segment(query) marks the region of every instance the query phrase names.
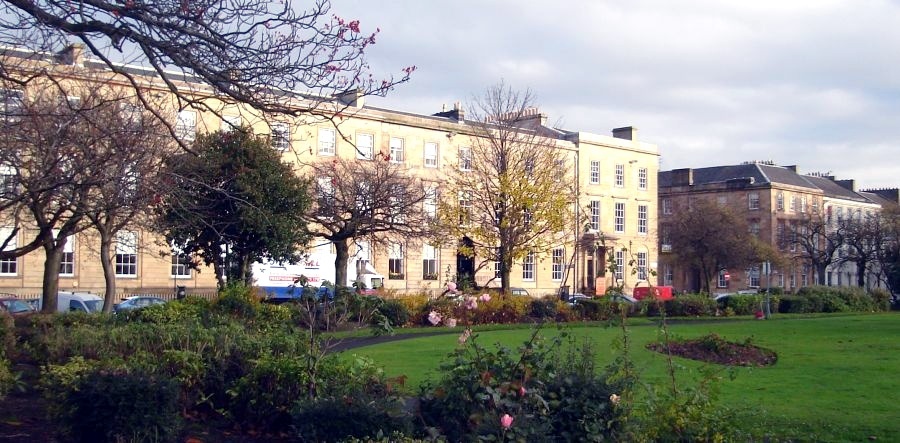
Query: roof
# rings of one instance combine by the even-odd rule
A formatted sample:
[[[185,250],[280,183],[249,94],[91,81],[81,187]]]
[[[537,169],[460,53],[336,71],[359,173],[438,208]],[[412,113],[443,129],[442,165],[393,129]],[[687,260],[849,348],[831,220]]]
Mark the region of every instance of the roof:
[[[807,180],[805,176],[798,174],[792,169],[780,166],[750,163],[746,164],[719,166],[692,169],[694,185],[721,183],[736,179],[752,179],[754,184],[782,184],[815,189],[819,189],[814,184]],[[672,186],[673,171],[662,171],[659,175],[659,186],[664,187]]]
[[[811,182],[817,187],[823,191],[824,196],[834,198],[864,202],[866,203],[874,201],[872,199],[844,187],[827,177],[811,176],[805,176],[806,179]]]

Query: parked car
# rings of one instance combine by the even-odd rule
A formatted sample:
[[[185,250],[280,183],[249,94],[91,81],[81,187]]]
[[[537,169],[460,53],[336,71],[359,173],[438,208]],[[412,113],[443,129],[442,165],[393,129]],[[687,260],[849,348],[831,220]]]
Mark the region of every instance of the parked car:
[[[0,310],[8,313],[13,316],[21,316],[30,314],[36,312],[35,308],[29,303],[11,294],[0,294]]]
[[[141,295],[137,295],[126,298],[121,302],[112,306],[115,312],[128,310],[132,310],[154,305],[166,303],[166,300],[155,296]]]
[[[71,312],[76,311],[93,313],[94,312],[101,312],[104,300],[95,294],[84,292],[59,291],[58,298],[57,312]],[[38,311],[42,308],[42,299],[37,299],[33,304]]]

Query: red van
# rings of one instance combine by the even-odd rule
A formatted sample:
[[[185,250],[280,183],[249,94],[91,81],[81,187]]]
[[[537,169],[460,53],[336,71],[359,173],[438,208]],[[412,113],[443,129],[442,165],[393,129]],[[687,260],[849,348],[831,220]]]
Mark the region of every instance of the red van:
[[[673,286],[655,286],[653,287],[636,287],[633,291],[633,297],[637,300],[641,300],[648,297],[652,288],[652,297],[657,298],[664,301],[673,299]]]

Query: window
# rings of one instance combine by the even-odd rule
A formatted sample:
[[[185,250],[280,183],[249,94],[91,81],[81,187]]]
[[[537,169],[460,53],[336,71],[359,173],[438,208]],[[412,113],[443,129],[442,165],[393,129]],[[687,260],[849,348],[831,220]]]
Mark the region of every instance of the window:
[[[318,133],[318,154],[324,156],[334,156],[336,152],[335,151],[336,135],[334,129],[323,128],[319,128]]]
[[[524,229],[528,229],[530,227],[532,220],[532,212],[529,207],[525,207],[522,212]]]
[[[836,218],[838,222],[842,222],[843,220],[843,207],[837,207],[836,212]]]
[[[648,233],[648,205],[638,205],[638,233],[645,235]]]
[[[817,198],[813,197],[812,200],[812,213],[814,214],[818,214],[819,212],[819,201]]]
[[[366,267],[371,261],[371,250],[368,241],[355,241],[356,253],[352,257],[356,257],[357,274],[365,271]]]
[[[403,255],[403,246],[399,243],[391,243],[389,246],[389,274],[388,278],[392,280],[402,280],[406,277],[404,276]]]
[[[590,184],[600,184],[600,161],[590,161]]]
[[[389,142],[390,154],[390,161],[394,163],[402,163],[405,161],[404,146],[404,140],[401,138],[391,137]]]
[[[15,169],[7,165],[2,165],[0,168],[0,195],[8,195],[13,196],[17,194],[18,180]]]
[[[63,253],[60,264],[60,276],[69,277],[74,276],[74,237],[69,236],[63,249]],[[53,237],[58,239],[59,235],[59,230],[53,230]]]
[[[784,220],[778,220],[776,227],[776,237],[779,249],[785,249],[787,241],[786,232],[786,226]]]
[[[271,124],[270,129],[271,133],[270,138],[270,142],[273,149],[280,151],[285,151],[291,148],[290,131],[290,126],[286,123],[279,122]]]
[[[756,210],[760,209],[760,198],[758,192],[749,192],[748,195],[748,206],[750,210]]]
[[[438,144],[433,142],[426,142],[424,146],[424,166],[428,168],[438,168]]]
[[[625,183],[625,171],[624,173],[625,168],[624,164],[615,164],[615,187],[624,187]]]
[[[562,280],[564,271],[564,248],[556,248],[552,250],[551,279],[558,281]]]
[[[615,272],[615,278],[617,281],[621,281],[624,279],[625,263],[625,251],[621,249],[615,251],[615,263],[616,267]]]
[[[638,190],[648,190],[648,168],[638,168]]]
[[[660,225],[660,234],[661,252],[672,252],[671,235],[671,226],[666,224]]]
[[[752,267],[748,269],[748,287],[753,288],[758,288],[760,285],[760,272],[759,267]]]
[[[790,231],[789,248],[791,252],[795,252],[797,250],[798,236],[798,231],[796,222],[792,222],[790,226]]]
[[[674,282],[674,272],[673,268],[671,264],[663,264],[663,284],[667,286],[672,286]]]
[[[637,252],[637,280],[647,280],[648,275],[647,268],[647,262],[648,256],[647,252]]]
[[[757,220],[751,220],[749,223],[749,233],[754,237],[759,238],[760,230],[760,222]]]
[[[471,149],[467,147],[459,147],[459,169],[462,171],[470,171],[472,166],[472,162]]]
[[[469,191],[460,191],[459,196],[459,210],[460,208],[459,216],[460,220],[459,221],[461,226],[467,225],[471,222],[472,216],[472,205],[471,196]]]
[[[2,119],[8,121],[14,121],[21,117],[23,105],[23,93],[21,90],[11,89],[0,89],[0,113],[2,113]]]
[[[673,213],[672,200],[668,198],[663,198],[662,200],[662,204],[663,214],[666,215],[670,215]]]
[[[374,159],[374,137],[372,134],[364,133],[359,133],[357,136],[356,141],[357,159],[370,160]]]
[[[620,233],[625,233],[625,202],[615,202],[615,232]]]
[[[240,115],[222,115],[222,121],[221,130],[226,131],[232,131],[240,128],[242,124],[242,120]]]
[[[7,243],[3,250],[14,250],[17,246],[17,234],[13,235],[14,228],[10,227],[0,228],[0,245],[7,241]],[[13,276],[17,275],[17,258],[9,258],[7,259],[0,259],[0,275],[5,276]]]
[[[719,271],[717,279],[717,288],[727,288],[728,286],[728,279],[725,277],[728,275],[728,271],[725,269],[723,269]]]
[[[530,251],[524,258],[522,266],[522,276],[523,280],[529,281],[533,281],[535,277],[534,274],[534,251]]]
[[[184,141],[193,141],[196,137],[196,133],[197,115],[195,111],[189,110],[180,110],[177,116],[176,126],[175,131],[178,138]]]
[[[790,199],[790,203],[789,208],[790,212],[796,212],[797,210],[798,203],[797,198],[797,196],[791,196]]]
[[[808,201],[808,197],[806,196],[802,196],[801,199],[800,212],[802,213],[806,213],[807,211]]]
[[[118,277],[137,277],[137,233],[130,231],[120,231],[116,236],[115,275]]]
[[[525,159],[524,167],[525,175],[529,176],[529,177],[533,175],[534,174],[535,166],[535,161],[534,157],[529,157]]]
[[[599,231],[600,229],[601,206],[601,202],[598,200],[591,200],[590,203],[590,226],[592,230]]]
[[[320,207],[329,207],[333,205],[334,195],[334,186],[331,177],[318,177],[316,183],[316,195]]]
[[[437,251],[435,247],[431,245],[425,244],[423,247],[423,280],[438,280],[438,274]]]
[[[174,245],[173,244],[171,254],[171,277],[176,279],[181,278],[190,278],[191,274],[191,270],[192,260],[189,254],[184,253],[181,248]]]
[[[776,195],[776,206],[778,211],[784,211],[784,196],[783,192],[779,191]]]
[[[436,217],[437,197],[437,187],[431,186],[426,188],[425,193],[425,197],[423,201],[425,214],[432,218]]]

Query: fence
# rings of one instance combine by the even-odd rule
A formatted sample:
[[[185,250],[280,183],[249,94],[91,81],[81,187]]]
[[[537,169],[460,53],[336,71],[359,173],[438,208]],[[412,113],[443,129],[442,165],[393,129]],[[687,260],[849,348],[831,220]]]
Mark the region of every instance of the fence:
[[[149,296],[161,298],[167,301],[173,300],[177,298],[176,294],[170,291],[166,292],[158,293],[147,292],[133,293],[124,293],[118,294],[114,300],[116,303],[129,297],[138,295],[145,296]],[[211,291],[187,292],[187,296],[192,296],[204,298],[210,300],[215,300],[217,297],[217,292],[213,290]],[[25,294],[18,294],[17,297],[24,300],[36,300],[41,298],[41,293],[27,293]],[[102,298],[104,297],[104,293],[96,293],[94,294]]]

